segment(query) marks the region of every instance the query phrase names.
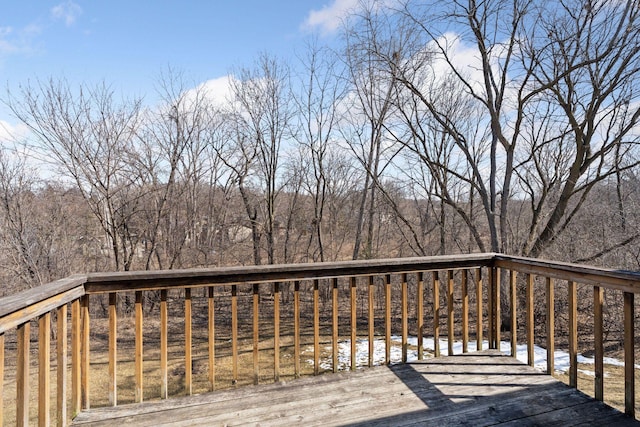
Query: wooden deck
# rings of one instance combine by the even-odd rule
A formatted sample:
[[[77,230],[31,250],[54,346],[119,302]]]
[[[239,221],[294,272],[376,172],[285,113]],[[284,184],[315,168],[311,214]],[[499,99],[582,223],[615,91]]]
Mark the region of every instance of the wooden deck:
[[[539,371],[494,351],[431,359],[425,362],[380,367],[300,379],[292,382],[248,387],[162,401],[95,409],[79,414],[74,421],[73,426],[95,426],[118,425],[146,426],[287,425],[381,425],[516,425],[640,425],[638,422]]]

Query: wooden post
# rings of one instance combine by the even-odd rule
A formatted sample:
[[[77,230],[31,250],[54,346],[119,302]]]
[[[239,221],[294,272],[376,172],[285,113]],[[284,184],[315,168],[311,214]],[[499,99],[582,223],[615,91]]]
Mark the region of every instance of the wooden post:
[[[294,283],[294,372],[295,378],[299,378],[301,374],[300,369],[300,294],[300,281],[296,280]]]
[[[495,267],[493,268],[494,284],[494,289],[493,293],[494,297],[494,341],[494,349],[500,349],[501,343],[501,325],[502,321],[501,316],[501,269]]]
[[[274,381],[279,383],[280,379],[280,283],[276,281],[273,285],[274,297]]]
[[[546,279],[546,326],[547,358],[547,374],[551,375],[554,371],[555,343],[555,319],[554,296],[554,280],[548,276]]]
[[[513,270],[509,270],[510,290],[510,318],[511,322],[510,326],[511,332],[511,356],[515,358],[517,357],[517,299],[516,290],[517,272]]]
[[[319,325],[320,324],[319,317],[319,280],[314,278],[313,283],[313,307],[314,329],[314,376],[319,374]]]
[[[424,330],[424,287],[423,272],[417,272],[417,304],[416,309],[417,327],[418,337],[417,335],[418,356],[418,360],[423,360],[424,358],[423,340]]]
[[[161,399],[168,399],[168,308],[167,304],[168,290],[163,288],[160,292],[160,363]]]
[[[570,361],[569,374],[569,383],[570,387],[577,388],[577,370],[578,366],[577,361],[577,351],[578,347],[577,334],[577,289],[575,281],[568,281],[568,294],[569,316],[569,357]]]
[[[491,349],[496,348],[494,347],[495,339],[495,310],[494,312],[495,304],[494,286],[495,280],[495,269],[491,266],[488,270],[487,302],[487,306],[488,316],[487,320],[488,324],[488,328],[487,332],[488,338],[488,348]]]
[[[526,311],[527,345],[527,358],[529,366],[534,366],[535,361],[534,358],[534,285],[535,281],[533,275],[527,273],[526,278]]]
[[[392,327],[391,322],[391,275],[387,274],[385,277],[385,364],[390,364],[391,354],[391,331]]]
[[[461,281],[462,303],[462,352],[467,354],[468,350],[468,342],[469,338],[468,323],[469,308],[468,287],[468,272],[465,268],[461,272]]]
[[[214,287],[209,285],[208,290],[208,351],[209,373],[208,371],[209,388],[211,391],[215,390],[215,310]]]
[[[477,315],[476,324],[476,342],[478,351],[482,351],[483,347],[483,293],[482,272],[482,268],[477,268],[475,276],[476,278],[476,317]]]
[[[72,308],[72,411],[74,416],[80,413],[81,409],[81,340],[80,301],[79,299],[72,302],[71,306]]]
[[[81,373],[81,403],[82,409],[90,409],[90,336],[90,323],[89,296],[88,294],[81,297],[81,319],[82,325],[81,332],[82,336]]]
[[[338,303],[338,278],[331,278],[332,286],[332,359],[333,371],[334,373],[338,371],[338,347],[339,319],[338,312],[339,308]]]
[[[401,290],[401,322],[402,356],[402,363],[406,363],[408,358],[408,292],[407,273],[402,273]]]
[[[439,317],[440,307],[439,290],[440,286],[439,279],[439,275],[437,271],[432,272],[433,292],[433,316],[434,338],[434,357],[440,357],[440,347],[439,343],[440,327],[440,322]]]
[[[109,361],[108,365],[109,387],[109,404],[112,406],[117,406],[117,307],[117,294],[114,292],[109,293],[109,305],[108,309],[109,325]]]
[[[237,292],[237,285],[232,285],[231,288],[232,294],[231,298],[232,320],[232,384],[236,386],[238,379],[238,315]]]
[[[260,295],[259,284],[253,284],[253,295],[252,299],[253,319],[253,368],[254,383],[256,386],[259,382],[259,309]]]
[[[447,321],[448,351],[448,355],[453,355],[454,353],[453,349],[454,341],[454,329],[455,325],[454,318],[454,279],[453,270],[448,270],[447,275]]]
[[[604,354],[603,337],[603,309],[604,289],[598,286],[594,286],[594,331],[595,369],[594,394],[596,399],[602,401],[603,399],[603,358]]]
[[[357,336],[357,284],[356,277],[350,277],[350,318],[351,334],[350,338],[351,342],[351,357],[350,370],[355,370],[357,362],[357,348],[356,344]]]
[[[374,300],[374,277],[369,275],[368,282],[368,318],[369,316],[368,325],[368,366],[372,368],[374,361],[374,341],[375,323]]]
[[[185,395],[192,395],[192,309],[191,288],[185,288],[184,315],[185,339]]]
[[[623,292],[624,304],[624,335],[625,391],[625,414],[635,419],[635,366],[634,343],[635,336],[634,331],[634,294],[630,292]]]
[[[57,309],[57,318],[56,331],[57,335],[56,342],[57,378],[57,427],[63,427],[67,425],[67,383],[68,347],[67,303]],[[0,374],[0,381],[2,381],[2,377]],[[0,355],[1,360],[3,355]],[[2,422],[0,419],[0,426]]]
[[[135,394],[135,402],[143,402],[143,295],[142,291],[136,291],[135,294]]]
[[[29,379],[30,375],[29,371],[30,363],[29,359],[30,351],[30,325],[28,322],[17,326],[17,360],[16,383],[17,390],[16,403],[16,425],[22,427],[27,427],[29,424]]]
[[[47,313],[39,317],[38,322],[38,399],[38,425],[44,427],[50,425],[50,396],[51,392],[50,381],[50,343],[51,329],[50,324],[51,320],[51,316],[48,311]]]

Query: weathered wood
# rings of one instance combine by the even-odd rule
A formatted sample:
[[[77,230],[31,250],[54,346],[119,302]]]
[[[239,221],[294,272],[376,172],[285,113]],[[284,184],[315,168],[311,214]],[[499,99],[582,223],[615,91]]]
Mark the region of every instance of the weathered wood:
[[[502,319],[501,314],[501,288],[501,269],[496,267],[492,267],[492,271],[494,272],[494,294],[494,327],[494,349],[499,349],[501,341],[501,331],[502,327],[501,323]]]
[[[82,410],[81,399],[81,318],[80,300],[76,300],[71,303],[72,311],[72,410],[74,416]]]
[[[90,297],[86,293],[81,299],[81,321],[82,325],[81,330],[81,393],[81,407],[86,410],[90,408],[90,326]]]
[[[17,391],[16,400],[16,426],[25,427],[29,425],[29,391],[30,363],[29,359],[30,351],[30,323],[25,323],[17,327],[17,346],[16,387]]]
[[[191,395],[193,387],[192,374],[192,304],[191,291],[190,287],[185,289],[184,304],[184,317],[185,339],[185,378],[184,389],[186,395]]]
[[[143,295],[142,291],[135,291],[135,298],[134,308],[135,314],[135,353],[134,357],[135,363],[135,389],[134,398],[136,402],[142,402],[144,398],[143,386],[144,388],[143,367],[144,363],[143,356],[143,349],[144,345],[143,340]]]
[[[440,301],[439,292],[440,288],[439,275],[437,271],[432,272],[433,303],[433,318],[434,340],[434,357],[440,357],[440,347],[439,343],[440,329]]]
[[[5,356],[5,335],[0,332],[0,425],[4,425],[4,415],[3,417],[4,412],[3,407],[4,409],[4,388]]]
[[[58,308],[57,312],[56,327],[56,355],[57,367],[56,371],[57,383],[56,403],[57,413],[57,427],[63,427],[68,424],[67,417],[67,398],[68,382],[67,378],[68,352],[68,336],[67,305],[65,304]],[[0,365],[4,359],[0,353]],[[2,376],[0,373],[0,381],[2,381]],[[2,420],[0,420],[0,425],[2,425]],[[1,389],[0,395],[2,395]]]
[[[475,276],[476,284],[476,343],[478,351],[482,351],[483,347],[483,293],[482,272],[482,268],[477,268]]]
[[[510,318],[511,324],[510,323],[511,334],[511,356],[516,358],[517,354],[517,295],[516,288],[517,272],[510,270],[509,274],[510,296]]]
[[[357,328],[357,282],[355,277],[351,277],[350,280],[350,352],[351,350],[350,370],[356,370],[357,356],[356,352]]]
[[[546,280],[546,335],[547,357],[547,373],[551,375],[554,371],[555,343],[555,317],[554,294],[554,279],[547,277]]]
[[[238,379],[238,312],[237,289],[237,285],[232,285],[231,287],[232,293],[231,297],[232,325],[232,339],[231,337],[232,345],[232,383],[236,386]]]
[[[319,375],[319,357],[320,353],[319,346],[319,331],[320,327],[319,314],[319,283],[318,279],[314,279],[313,284],[313,300],[314,338],[314,375]]]
[[[469,329],[469,325],[468,321],[469,315],[469,307],[468,284],[468,270],[464,268],[461,272],[461,282],[462,304],[462,353],[468,353]]]
[[[279,383],[280,379],[280,282],[275,282],[273,286],[274,302],[274,371],[274,381]]]
[[[401,280],[401,333],[402,359],[402,363],[406,363],[408,356],[408,292],[407,273],[402,273]]]
[[[168,399],[168,308],[167,303],[168,291],[164,289],[160,291],[160,374],[161,390],[160,394],[161,399]]]
[[[526,274],[526,327],[527,331],[526,335],[527,341],[527,358],[529,366],[534,366],[534,289],[535,279],[532,274]]]
[[[252,302],[253,322],[252,326],[253,334],[253,349],[252,354],[253,356],[254,384],[259,384],[259,309],[260,295],[259,284],[253,284],[253,298]]]
[[[108,363],[109,391],[109,404],[112,406],[117,406],[117,294],[114,292],[109,294],[109,306],[108,310],[109,326]]]
[[[208,290],[208,369],[208,373],[209,387],[210,391],[215,390],[215,378],[216,374],[215,353],[215,310],[214,287],[211,286],[207,288]]]
[[[301,354],[300,343],[300,281],[295,281],[294,284],[294,377],[299,378],[301,374],[300,367],[300,358]]]
[[[368,280],[368,285],[367,289],[368,293],[368,366],[372,368],[374,361],[374,342],[375,322],[374,299],[374,277],[369,275]]]
[[[603,311],[604,289],[598,286],[594,286],[594,354],[595,364],[594,394],[596,399],[602,401],[604,397],[603,390],[604,369],[603,364],[604,349],[603,340]]]
[[[569,326],[569,357],[570,361],[569,374],[569,385],[574,388],[577,388],[578,368],[577,358],[578,348],[577,321],[577,287],[575,282],[569,280],[568,284]]]
[[[338,371],[338,345],[339,323],[338,287],[338,278],[331,278],[332,290],[332,367],[334,373]]]
[[[385,293],[385,364],[390,364],[391,360],[391,334],[392,330],[391,315],[391,302],[391,275],[386,273],[385,278],[385,283],[384,287]]]
[[[487,269],[488,273],[487,296],[487,327],[488,349],[495,349],[494,343],[495,341],[495,312],[494,308],[495,298],[494,294],[495,288],[494,286],[495,276],[493,273],[493,268],[491,267]]]
[[[417,338],[418,354],[418,360],[423,360],[424,358],[423,337],[425,332],[424,325],[424,276],[423,272],[417,272],[417,287],[416,312],[417,330],[418,334]]]
[[[635,339],[634,326],[635,321],[634,310],[634,293],[624,292],[623,296],[624,300],[624,345],[625,397],[625,414],[631,417],[635,417],[635,356],[634,343]]]
[[[50,351],[51,321],[51,316],[49,312],[39,317],[38,324],[38,425],[44,427],[50,425],[51,421],[50,413],[51,409],[50,400],[51,391],[50,376],[51,365],[50,362],[51,355]]]
[[[447,325],[448,347],[448,355],[453,355],[454,337],[454,329],[455,325],[454,318],[454,279],[453,270],[448,270],[447,273]]]

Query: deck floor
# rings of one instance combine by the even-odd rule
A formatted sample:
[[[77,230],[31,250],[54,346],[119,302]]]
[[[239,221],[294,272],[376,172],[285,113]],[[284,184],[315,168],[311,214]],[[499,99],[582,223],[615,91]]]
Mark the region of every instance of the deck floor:
[[[399,426],[404,425],[464,425],[483,426],[499,424],[506,425],[640,425],[636,421],[539,371],[494,351],[476,353],[433,359],[423,362],[380,367],[300,379],[286,383],[254,386],[188,397],[108,408],[93,409],[79,414],[74,421],[75,426],[131,425],[136,426],[297,425]]]

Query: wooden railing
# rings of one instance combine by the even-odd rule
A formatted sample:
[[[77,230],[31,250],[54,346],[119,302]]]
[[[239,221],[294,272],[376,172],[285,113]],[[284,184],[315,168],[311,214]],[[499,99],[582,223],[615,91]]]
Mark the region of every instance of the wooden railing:
[[[549,374],[554,370],[556,281],[566,281],[570,386],[577,387],[578,319],[577,285],[593,287],[595,370],[595,397],[603,400],[603,292],[623,293],[624,305],[625,412],[635,416],[634,347],[634,294],[640,290],[640,277],[635,273],[493,254],[485,254],[307,264],[78,275],[0,299],[0,423],[66,425],[75,414],[90,408],[95,398],[99,405],[117,405],[125,395],[132,402],[194,393],[195,376],[206,376],[206,390],[265,381],[265,354],[274,355],[268,366],[270,381],[324,372],[321,358],[330,357],[329,370],[337,371],[340,366],[338,346],[341,340],[350,340],[349,370],[357,368],[357,338],[368,340],[368,366],[373,365],[374,340],[383,340],[385,352],[384,363],[391,363],[392,336],[399,335],[402,362],[408,361],[410,335],[417,337],[417,359],[424,358],[424,336],[434,338],[433,356],[440,356],[440,335],[445,330],[449,354],[453,354],[453,343],[458,338],[465,353],[473,339],[477,349],[482,349],[485,332],[491,349],[499,347],[502,333],[509,335],[513,356],[519,339],[518,330],[524,328],[529,364],[533,363],[536,276],[545,280],[544,318],[547,326],[538,340],[546,344]],[[519,325],[518,301],[524,301],[524,325]],[[133,348],[120,349],[124,336],[132,336]],[[170,380],[177,369],[182,384],[179,391]],[[156,378],[160,386],[144,389],[150,377]],[[501,301],[500,282],[507,289],[508,301]],[[132,320],[133,328],[124,328],[118,324]],[[206,367],[194,373],[195,361]],[[124,378],[119,368],[131,365]],[[500,311],[508,307],[508,317]],[[500,324],[507,317],[510,325]],[[32,340],[31,329],[38,333]],[[57,350],[51,355],[52,342]]]

